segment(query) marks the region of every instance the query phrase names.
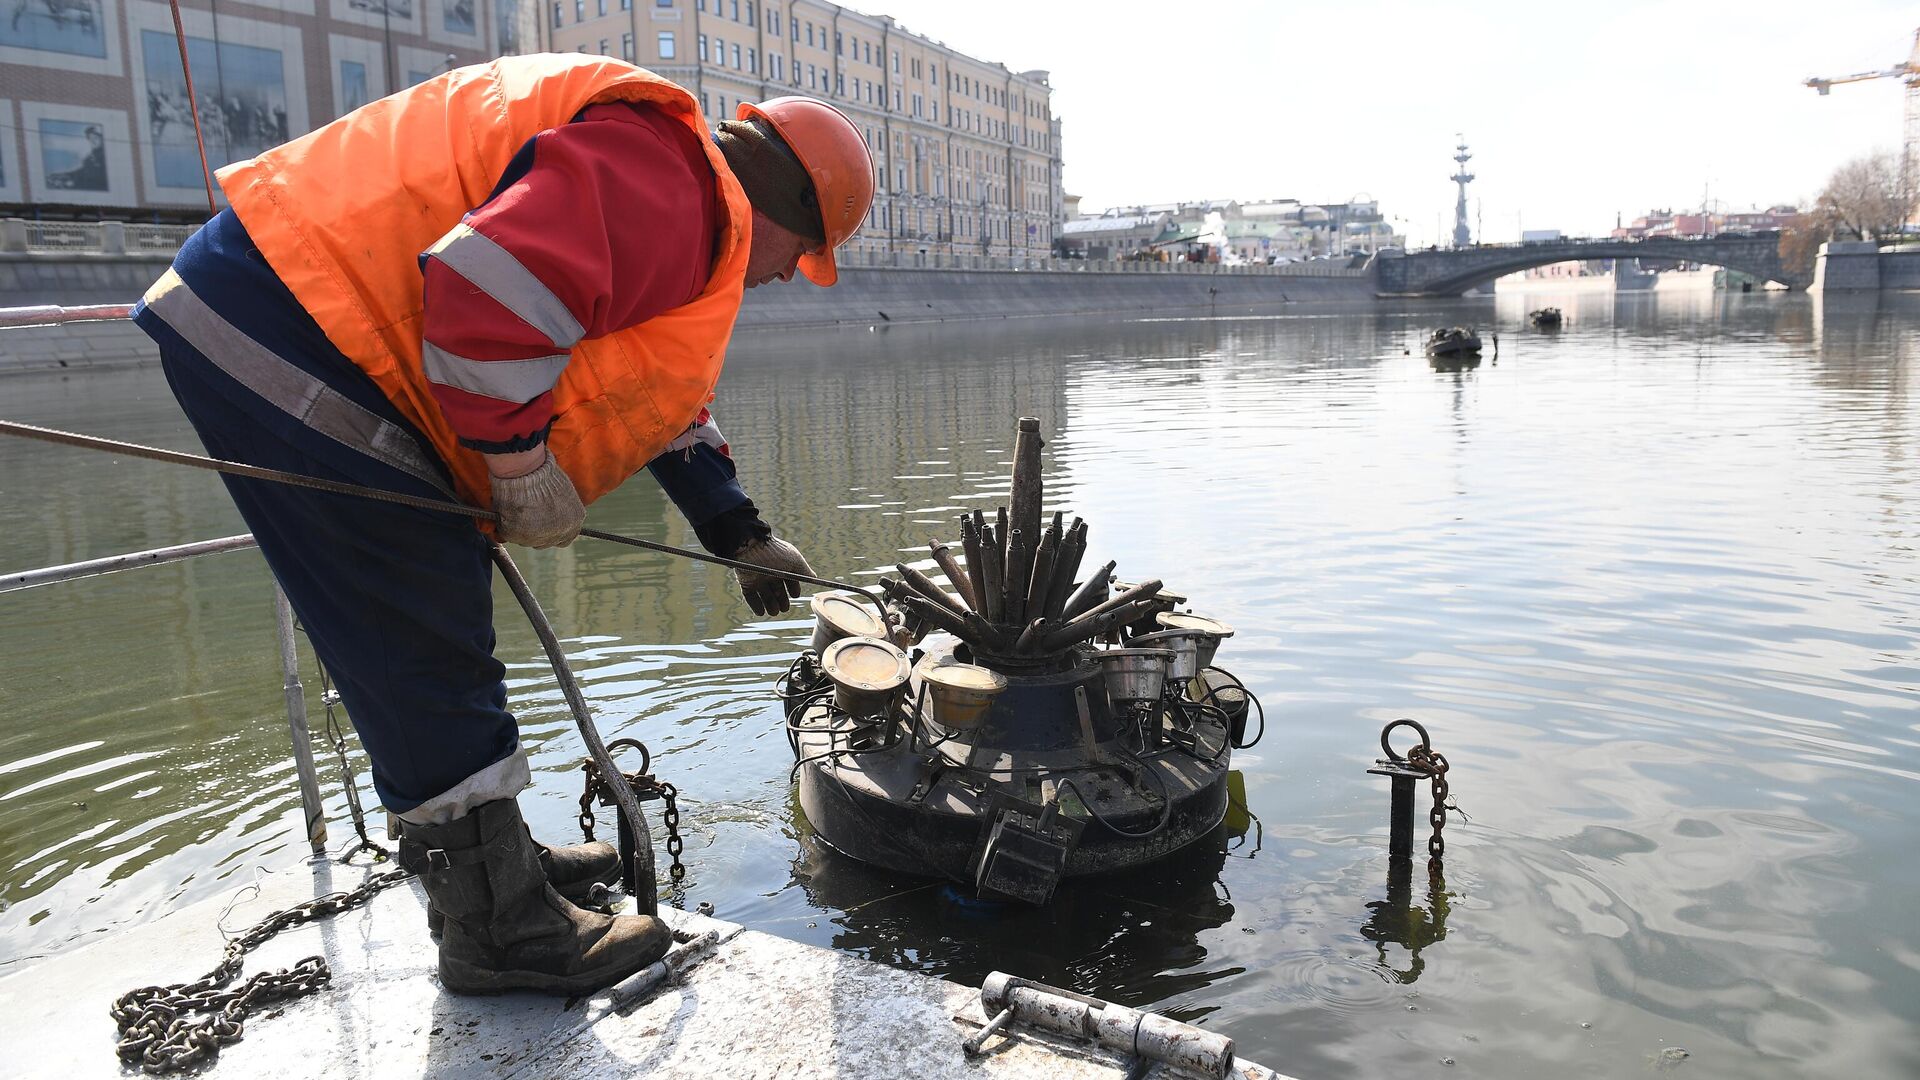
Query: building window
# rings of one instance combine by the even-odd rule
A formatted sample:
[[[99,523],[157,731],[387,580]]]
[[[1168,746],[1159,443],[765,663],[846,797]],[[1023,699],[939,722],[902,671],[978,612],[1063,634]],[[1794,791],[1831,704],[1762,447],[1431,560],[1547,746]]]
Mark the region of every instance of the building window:
[[[922,77],[921,62],[918,58],[911,60],[910,69],[912,77],[917,79]]]
[[[609,50],[609,44],[608,39],[599,39],[598,46],[598,51],[601,56],[610,55]]]
[[[757,50],[750,47],[747,51],[747,70],[751,73],[758,73],[759,70]]]
[[[900,54],[896,49],[892,54],[892,71],[896,74],[900,73],[901,69],[900,62]]]
[[[632,0],[620,0],[620,10],[625,11],[631,10]]]
[[[912,115],[915,117],[921,117],[923,109],[923,96],[917,93],[912,96]]]
[[[576,22],[584,21],[585,0],[574,0],[574,13]]]
[[[810,22],[806,24],[806,42],[809,47],[813,47],[815,43],[814,40],[814,26]]]
[[[777,9],[769,9],[767,13],[768,27],[769,33],[776,37],[780,35],[781,29],[780,17]]]
[[[742,69],[742,60],[741,47],[737,42],[731,45],[732,67],[738,70]]]
[[[801,21],[789,15],[788,22],[790,39],[797,45],[800,40]]]
[[[730,0],[730,16],[733,21],[740,22],[740,11],[739,0]]]
[[[773,79],[778,80],[783,78],[783,58],[778,54],[771,54],[769,58],[770,72]]]
[[[835,93],[842,96],[845,96],[845,77],[843,73],[836,76],[836,82]]]
[[[659,58],[664,60],[676,58],[676,41],[674,32],[658,32],[657,37],[657,46]]]
[[[655,8],[673,8],[674,0],[655,0]]]
[[[704,33],[697,36],[697,50],[698,58],[702,63],[709,62],[708,39]]]
[[[901,110],[902,91],[896,87],[893,91],[893,110],[897,112]]]
[[[816,69],[814,65],[808,63],[807,68],[807,85],[809,89],[813,89],[817,88],[816,81]]]
[[[607,14],[607,9],[606,0],[597,0],[597,15],[603,17]]]
[[[551,14],[552,28],[557,29],[563,25],[562,19],[563,8],[562,4],[559,0],[555,0],[551,5]]]
[[[844,56],[845,54],[843,35],[837,30],[834,35],[834,50],[837,55]]]
[[[749,27],[756,27],[756,17],[755,6],[752,0],[748,0],[746,7],[746,22]]]
[[[636,58],[634,51],[634,40],[632,32],[627,32],[622,34],[622,59],[632,63]]]

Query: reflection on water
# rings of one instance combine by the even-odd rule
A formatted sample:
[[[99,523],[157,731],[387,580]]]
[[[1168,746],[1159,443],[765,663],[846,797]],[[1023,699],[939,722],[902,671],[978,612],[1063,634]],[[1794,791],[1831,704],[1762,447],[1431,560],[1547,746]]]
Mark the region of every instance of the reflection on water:
[[[1073,883],[1047,912],[986,907],[949,888],[883,875],[816,848],[794,810],[772,681],[809,632],[805,613],[755,620],[718,570],[586,542],[523,559],[608,737],[642,736],[683,796],[690,900],[774,933],[964,980],[996,967],[1226,1029],[1248,1054],[1307,1078],[1433,1072],[1449,1057],[1471,1076],[1626,1075],[1663,1067],[1703,1076],[1920,1074],[1920,935],[1909,910],[1920,889],[1920,501],[1919,310],[1911,297],[1829,302],[1761,295],[1544,298],[1195,319],[1018,321],[743,336],[715,405],[754,498],[828,577],[862,580],[952,531],[958,513],[1005,500],[1012,416],[1037,415],[1048,433],[1048,503],[1091,521],[1089,560],[1118,559],[1121,577],[1156,576],[1238,630],[1221,657],[1265,702],[1273,730],[1236,760],[1234,809],[1219,834],[1143,874]],[[300,854],[266,575],[255,554],[238,553],[0,598],[0,962],[46,952],[232,887]],[[212,477],[59,448],[0,445],[0,497],[10,508],[0,568],[35,566],[237,532],[238,520]],[[1473,821],[1449,824],[1444,885],[1387,865],[1385,796],[1366,771],[1384,721],[1409,714],[1427,724]],[[193,445],[155,370],[0,382],[0,415],[171,446]],[[544,837],[570,835],[581,748],[531,631],[503,613],[499,649],[536,774],[527,814]],[[597,526],[684,545],[694,538],[645,480],[595,506]],[[1436,373],[1419,348],[1431,328],[1455,323],[1501,334],[1499,363]],[[1567,313],[1558,334],[1527,329],[1524,310],[1548,302]],[[336,847],[347,843],[343,802],[331,795]]]
[[[1426,869],[1426,890],[1423,904],[1415,905],[1412,891],[1413,861],[1405,858],[1389,858],[1385,899],[1369,901],[1366,906],[1369,914],[1361,929],[1362,936],[1375,945],[1377,962],[1396,981],[1407,984],[1415,983],[1424,969],[1423,950],[1444,939],[1451,895],[1447,890],[1443,865],[1436,864]],[[1390,958],[1390,946],[1398,946],[1404,953],[1404,961]]]

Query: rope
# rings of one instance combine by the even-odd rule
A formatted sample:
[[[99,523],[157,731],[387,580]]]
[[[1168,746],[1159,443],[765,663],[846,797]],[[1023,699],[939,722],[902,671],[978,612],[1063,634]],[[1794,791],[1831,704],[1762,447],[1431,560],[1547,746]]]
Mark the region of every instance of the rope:
[[[214,192],[210,166],[203,136],[197,97],[194,88],[187,43],[178,0],[169,0],[174,28],[183,70],[183,75],[200,158],[210,213],[217,216],[219,211]]]

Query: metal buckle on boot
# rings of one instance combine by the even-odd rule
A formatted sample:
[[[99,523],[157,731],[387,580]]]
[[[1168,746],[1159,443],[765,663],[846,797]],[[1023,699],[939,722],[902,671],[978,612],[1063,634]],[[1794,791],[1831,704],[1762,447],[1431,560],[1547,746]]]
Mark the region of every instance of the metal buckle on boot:
[[[446,849],[430,848],[425,852],[427,863],[430,869],[437,870],[449,870],[453,864]]]

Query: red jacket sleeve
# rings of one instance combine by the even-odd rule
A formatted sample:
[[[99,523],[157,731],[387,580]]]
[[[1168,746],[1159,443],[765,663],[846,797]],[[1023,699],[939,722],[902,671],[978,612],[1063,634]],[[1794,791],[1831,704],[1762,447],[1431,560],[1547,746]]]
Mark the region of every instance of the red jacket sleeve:
[[[424,254],[424,363],[435,398],[463,445],[494,453],[532,448],[543,440],[553,417],[552,392],[575,342],[630,327],[691,300],[703,290],[711,267],[717,211],[715,178],[695,133],[650,105],[609,104],[591,107],[569,124],[540,133],[521,149],[489,199]]]

